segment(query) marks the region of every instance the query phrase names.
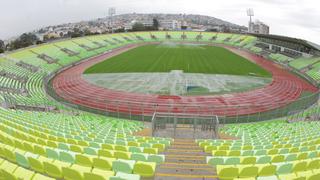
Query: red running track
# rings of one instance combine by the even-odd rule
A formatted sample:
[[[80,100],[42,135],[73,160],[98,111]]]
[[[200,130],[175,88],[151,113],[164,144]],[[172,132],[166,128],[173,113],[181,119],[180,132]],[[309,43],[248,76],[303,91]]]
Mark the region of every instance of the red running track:
[[[112,90],[96,86],[84,80],[81,75],[89,67],[106,59],[124,52],[130,49],[137,47],[139,45],[129,45],[98,56],[91,58],[84,62],[76,66],[70,68],[58,74],[53,80],[53,88],[59,96],[72,103],[83,106],[104,111],[113,112],[129,113],[139,115],[151,115],[155,112],[193,113],[223,115],[228,116],[250,114],[272,110],[287,105],[300,97],[301,93],[305,91],[316,92],[317,88],[300,78],[283,69],[272,62],[254,54],[231,47],[225,47],[230,50],[256,63],[273,74],[273,79],[271,83],[262,88],[246,92],[220,95],[186,96],[169,96],[132,93]]]

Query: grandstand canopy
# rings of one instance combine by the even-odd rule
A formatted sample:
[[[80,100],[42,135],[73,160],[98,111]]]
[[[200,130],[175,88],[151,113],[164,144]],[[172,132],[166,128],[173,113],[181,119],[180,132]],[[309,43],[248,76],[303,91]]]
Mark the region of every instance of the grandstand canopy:
[[[291,47],[291,45],[296,47],[298,45],[305,48],[298,48],[301,49],[299,50],[304,49],[308,51],[320,51],[320,46],[314,43],[312,43],[308,41],[296,38],[289,37],[276,35],[257,34],[256,34],[250,34],[252,35],[262,39],[267,39],[272,40],[275,42],[279,41],[278,42],[277,45],[280,45],[279,42],[285,42],[282,46],[288,47],[293,49],[297,49],[293,47]],[[302,52],[304,52],[303,50]],[[287,44],[288,43],[290,44]]]

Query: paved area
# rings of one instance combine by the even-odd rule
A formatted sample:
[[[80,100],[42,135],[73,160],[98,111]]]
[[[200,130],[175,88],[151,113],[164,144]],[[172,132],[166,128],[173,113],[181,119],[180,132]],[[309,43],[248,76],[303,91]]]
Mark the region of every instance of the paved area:
[[[206,164],[206,156],[210,155],[207,154],[196,144],[194,139],[174,139],[173,143],[164,153],[166,156],[166,161],[162,164],[157,167],[156,171],[155,180],[182,180],[186,179],[199,180],[209,180],[218,179],[217,177],[215,168],[210,166]]]

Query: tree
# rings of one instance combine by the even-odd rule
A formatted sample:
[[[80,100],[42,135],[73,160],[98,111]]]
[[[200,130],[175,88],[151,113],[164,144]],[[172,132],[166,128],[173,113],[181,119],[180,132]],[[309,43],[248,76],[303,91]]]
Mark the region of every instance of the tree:
[[[43,36],[43,40],[46,41],[50,40],[50,38],[48,34],[46,34]]]
[[[73,31],[72,33],[71,31],[71,38],[74,38],[84,36],[84,32],[82,31],[78,28],[74,28]]]
[[[3,53],[5,50],[5,46],[4,41],[0,40],[0,53]]]
[[[155,18],[153,18],[153,26],[154,30],[158,30],[159,28],[159,21]]]
[[[125,28],[117,28],[119,29],[115,29],[114,32],[117,33],[125,32]]]
[[[133,24],[132,29],[132,31],[144,31],[145,30],[145,26],[141,23],[136,22],[138,23]]]
[[[41,41],[39,39],[35,34],[31,33],[25,33],[20,36],[20,37],[13,41],[9,44],[9,49],[12,50],[18,49],[21,48],[27,47],[31,45],[37,44],[37,43]]]
[[[87,36],[92,34],[90,30],[86,28],[84,31],[84,35]]]

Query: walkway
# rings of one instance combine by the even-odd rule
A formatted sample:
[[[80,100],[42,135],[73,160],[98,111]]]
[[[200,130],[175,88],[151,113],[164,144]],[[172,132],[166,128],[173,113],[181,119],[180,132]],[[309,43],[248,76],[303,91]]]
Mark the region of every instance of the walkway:
[[[166,157],[166,161],[157,167],[155,179],[158,180],[182,180],[186,179],[199,180],[209,180],[218,179],[214,168],[206,164],[206,157],[210,154],[206,154],[196,143],[194,139],[174,139],[173,143],[164,153]]]

